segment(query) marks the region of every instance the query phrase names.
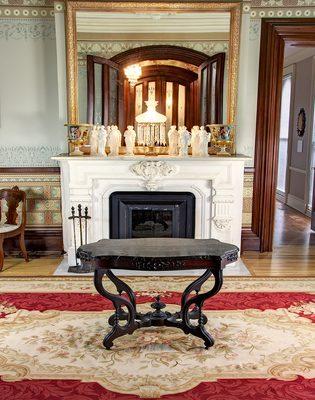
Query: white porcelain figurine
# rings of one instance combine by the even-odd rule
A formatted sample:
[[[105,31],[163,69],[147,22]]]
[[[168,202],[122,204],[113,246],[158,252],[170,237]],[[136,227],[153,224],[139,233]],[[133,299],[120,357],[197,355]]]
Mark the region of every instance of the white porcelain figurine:
[[[98,155],[101,156],[107,156],[106,151],[106,146],[108,134],[106,130],[104,125],[103,124],[100,128],[98,135]]]
[[[187,157],[188,155],[188,148],[190,144],[191,140],[191,135],[187,129],[186,126],[181,126],[183,127],[179,127],[179,156],[182,157]]]
[[[98,126],[94,124],[90,134],[90,152],[91,156],[93,156],[97,155],[98,151],[98,139],[99,141],[98,134]]]
[[[201,139],[199,126],[193,126],[192,130],[191,131],[191,139],[192,155],[193,157],[197,157],[200,156],[200,145]]]
[[[121,133],[116,125],[112,125],[110,128],[110,132],[108,140],[108,145],[110,148],[110,156],[118,156],[119,154],[119,150],[121,143]]]
[[[207,157],[209,156],[208,151],[208,144],[210,140],[210,133],[207,132],[204,126],[201,126],[200,129],[200,150],[199,152],[201,157]]]
[[[129,125],[124,133],[124,137],[126,146],[126,155],[129,156],[133,156],[134,154],[134,150],[136,137],[136,133],[133,126]]]
[[[169,155],[176,156],[178,155],[178,143],[179,135],[177,129],[176,131],[176,126],[172,125],[168,133],[169,149]]]

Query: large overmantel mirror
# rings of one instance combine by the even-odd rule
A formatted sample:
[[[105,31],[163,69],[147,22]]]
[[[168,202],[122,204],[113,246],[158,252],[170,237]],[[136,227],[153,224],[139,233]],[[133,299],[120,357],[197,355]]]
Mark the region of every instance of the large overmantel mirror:
[[[204,125],[216,123],[233,123],[235,119],[236,106],[240,21],[240,3],[195,3],[88,2],[68,1],[66,27],[67,31],[68,115],[70,123],[84,123],[110,125],[117,125],[122,132],[129,125],[136,125],[135,120],[138,115],[146,111],[146,100],[157,100],[157,111],[166,116],[166,127],[186,125],[190,130],[193,125]]]

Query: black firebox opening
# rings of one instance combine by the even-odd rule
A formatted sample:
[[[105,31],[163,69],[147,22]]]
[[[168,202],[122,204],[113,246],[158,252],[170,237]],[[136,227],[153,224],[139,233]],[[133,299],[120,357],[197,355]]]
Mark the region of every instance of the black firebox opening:
[[[116,239],[131,238],[162,237],[179,238],[194,238],[195,226],[195,196],[189,192],[113,192],[110,197],[110,206],[109,210],[110,222],[110,238]]]

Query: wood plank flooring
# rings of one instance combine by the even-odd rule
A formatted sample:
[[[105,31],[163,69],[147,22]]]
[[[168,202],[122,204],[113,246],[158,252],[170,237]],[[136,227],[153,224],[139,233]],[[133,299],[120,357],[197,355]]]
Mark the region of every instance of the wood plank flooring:
[[[311,222],[310,218],[280,202],[276,202],[276,207],[274,241],[274,249],[272,253],[245,252],[242,257],[244,263],[253,276],[315,276],[315,232],[310,229]]]
[[[243,261],[253,276],[315,276],[315,232],[310,230],[310,219],[298,212],[280,203],[277,203],[275,227],[274,246],[274,251],[271,253],[245,252],[242,256]],[[23,259],[17,258],[5,258],[4,268],[0,276],[51,276],[61,261],[61,257],[50,257],[35,258],[26,264]]]

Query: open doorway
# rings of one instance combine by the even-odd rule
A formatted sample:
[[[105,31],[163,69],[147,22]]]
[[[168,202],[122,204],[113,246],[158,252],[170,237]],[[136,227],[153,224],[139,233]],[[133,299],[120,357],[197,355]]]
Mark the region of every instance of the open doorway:
[[[283,80],[283,66],[285,45],[296,47],[310,47],[315,46],[315,18],[301,19],[263,19],[261,26],[260,61],[258,88],[258,98],[255,155],[252,230],[259,240],[259,247],[261,252],[271,252],[273,248],[273,242],[276,206],[279,148],[279,138],[282,88]],[[301,145],[296,142],[296,146]]]
[[[315,244],[315,233],[311,228],[311,221],[314,173],[313,174],[315,141],[314,123],[315,71],[315,46],[293,46],[286,42],[284,52],[280,120],[277,182],[276,189],[276,200],[273,241],[274,251],[278,251],[281,246],[298,246],[307,247]],[[303,252],[303,249],[296,248],[295,253]]]

